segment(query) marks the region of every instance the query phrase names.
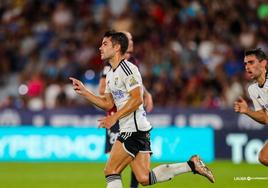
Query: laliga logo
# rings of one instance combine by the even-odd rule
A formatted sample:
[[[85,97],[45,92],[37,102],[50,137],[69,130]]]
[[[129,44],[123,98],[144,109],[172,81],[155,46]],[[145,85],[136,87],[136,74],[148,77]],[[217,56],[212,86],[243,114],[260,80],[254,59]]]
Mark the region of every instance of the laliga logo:
[[[234,177],[234,181],[244,181],[259,180],[268,180],[268,177],[253,177],[247,176],[249,177]]]
[[[251,177],[234,177],[234,181],[250,181],[251,179]]]

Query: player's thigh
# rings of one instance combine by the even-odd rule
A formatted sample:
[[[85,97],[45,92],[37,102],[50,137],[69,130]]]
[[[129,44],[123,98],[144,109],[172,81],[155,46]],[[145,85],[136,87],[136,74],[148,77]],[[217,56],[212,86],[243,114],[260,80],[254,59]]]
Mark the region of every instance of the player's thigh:
[[[105,175],[114,174],[118,174],[122,172],[122,170],[134,159],[124,150],[123,145],[120,141],[117,140],[114,144],[110,153],[110,156],[106,164],[104,172],[105,172]]]
[[[143,182],[148,181],[148,179],[150,171],[150,153],[145,153],[139,152],[136,156],[134,160],[130,163],[132,170],[134,173],[136,177],[139,182]]]

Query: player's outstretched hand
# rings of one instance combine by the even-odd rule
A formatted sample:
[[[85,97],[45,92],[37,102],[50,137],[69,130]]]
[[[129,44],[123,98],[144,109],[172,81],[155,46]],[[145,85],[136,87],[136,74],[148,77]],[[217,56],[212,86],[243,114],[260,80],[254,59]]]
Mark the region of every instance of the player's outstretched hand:
[[[239,97],[239,98],[236,102],[235,100],[234,107],[234,111],[240,113],[246,113],[248,109],[248,105],[246,101],[241,97]]]
[[[83,83],[79,80],[72,77],[70,77],[68,78],[72,81],[73,87],[73,88],[76,92],[77,93],[81,95],[85,95],[85,94],[87,90]]]

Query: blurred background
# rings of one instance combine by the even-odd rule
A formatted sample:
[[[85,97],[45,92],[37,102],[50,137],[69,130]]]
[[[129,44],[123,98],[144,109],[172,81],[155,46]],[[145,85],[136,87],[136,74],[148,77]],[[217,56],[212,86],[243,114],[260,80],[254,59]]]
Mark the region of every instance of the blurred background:
[[[258,163],[258,153],[267,137],[267,128],[243,115],[236,114],[232,109],[233,102],[241,95],[248,100],[247,89],[250,80],[244,72],[243,57],[245,49],[260,47],[268,54],[268,3],[264,0],[171,0],[167,1],[155,0],[0,0],[0,149],[0,161],[104,161],[108,158],[103,154],[104,130],[96,129],[98,117],[104,116],[104,112],[94,107],[74,92],[68,77],[72,76],[81,80],[97,94],[103,64],[100,58],[99,49],[103,35],[108,30],[128,31],[133,35],[134,45],[134,55],[138,60],[144,84],[151,93],[154,101],[154,110],[147,115],[155,128],[152,137],[156,155],[153,161],[174,161],[178,159],[177,153],[184,153],[178,160],[184,160],[195,151],[201,152],[207,163],[223,159],[232,161],[232,163]],[[193,135],[200,138],[200,142],[192,139]],[[173,148],[174,155],[165,155]],[[169,137],[169,133],[174,135],[174,139]],[[194,146],[190,150],[189,145]],[[76,150],[79,145],[80,150]]]
[[[223,109],[230,108],[237,97],[244,94],[244,89],[248,81],[247,77],[243,72],[243,55],[244,49],[260,47],[267,53],[267,38],[268,28],[267,24],[268,6],[261,0],[213,1],[183,0],[179,1],[139,0],[64,0],[2,0],[0,6],[1,27],[0,32],[0,48],[1,66],[0,93],[1,107],[10,107],[38,109],[61,107],[73,107],[87,105],[86,101],[81,101],[81,97],[74,95],[70,87],[68,77],[73,76],[82,80],[93,88],[97,87],[99,78],[103,65],[100,59],[99,50],[103,34],[110,29],[130,31],[133,35],[135,56],[138,60],[144,83],[153,96],[156,107],[189,107]]]

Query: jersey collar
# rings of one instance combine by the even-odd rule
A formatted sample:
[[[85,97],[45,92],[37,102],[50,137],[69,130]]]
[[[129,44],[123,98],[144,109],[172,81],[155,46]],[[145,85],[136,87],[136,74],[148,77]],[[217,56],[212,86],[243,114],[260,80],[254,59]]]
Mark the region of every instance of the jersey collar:
[[[268,78],[268,72],[266,70],[266,73],[265,78],[266,78],[263,84],[259,85],[259,84],[257,85],[261,88],[263,88]]]
[[[115,69],[113,69],[113,72],[117,71],[116,70],[125,59],[122,59]]]

